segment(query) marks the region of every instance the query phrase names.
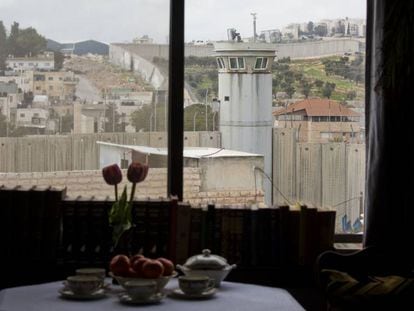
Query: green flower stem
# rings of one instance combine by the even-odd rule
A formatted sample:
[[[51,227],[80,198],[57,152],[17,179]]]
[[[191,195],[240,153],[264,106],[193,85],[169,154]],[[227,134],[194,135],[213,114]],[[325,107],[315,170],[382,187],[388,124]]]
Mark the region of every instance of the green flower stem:
[[[136,187],[136,183],[132,183],[132,186],[130,198],[130,204],[132,204],[134,198]]]
[[[115,189],[115,200],[118,201],[118,191],[117,184],[114,185]]]

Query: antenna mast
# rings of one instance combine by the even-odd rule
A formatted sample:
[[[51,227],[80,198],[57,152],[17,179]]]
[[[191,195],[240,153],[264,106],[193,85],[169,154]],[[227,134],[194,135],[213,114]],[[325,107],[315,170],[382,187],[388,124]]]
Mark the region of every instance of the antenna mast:
[[[253,42],[256,42],[256,36],[257,38],[256,29],[256,19],[257,13],[250,13],[253,17]]]

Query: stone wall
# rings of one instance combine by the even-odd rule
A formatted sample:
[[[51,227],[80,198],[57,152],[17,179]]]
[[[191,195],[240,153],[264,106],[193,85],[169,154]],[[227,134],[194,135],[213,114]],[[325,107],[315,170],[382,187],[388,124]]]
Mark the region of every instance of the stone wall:
[[[113,199],[114,193],[112,186],[107,185],[104,181],[100,170],[88,170],[84,171],[37,172],[29,173],[0,173],[0,184],[9,187],[21,186],[27,188],[35,186],[40,187],[46,187],[51,186],[61,188],[67,187],[67,195],[71,197],[81,196],[87,198],[93,196],[98,199],[104,199],[108,196]],[[184,168],[184,200],[188,201],[192,204],[205,204],[209,202],[214,202],[218,204],[242,204],[253,203],[256,199],[258,203],[263,203],[263,193],[259,190],[256,198],[254,189],[248,190],[244,189],[240,190],[235,189],[218,191],[201,192],[201,168]],[[167,172],[165,168],[151,168],[147,178],[144,182],[137,185],[136,198],[153,198],[166,197]],[[118,188],[120,192],[127,183],[129,192],[132,185],[126,180],[126,170],[123,170],[123,180]]]

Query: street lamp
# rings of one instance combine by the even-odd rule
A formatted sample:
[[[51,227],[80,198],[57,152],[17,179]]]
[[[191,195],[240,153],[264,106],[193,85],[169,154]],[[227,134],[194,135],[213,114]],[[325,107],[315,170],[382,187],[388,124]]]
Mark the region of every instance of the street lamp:
[[[205,100],[205,114],[206,112],[205,123],[206,131],[208,131],[208,117],[207,102],[207,98],[209,89],[206,89]]]
[[[215,130],[215,117],[217,113],[217,111],[214,111],[213,116],[213,121],[212,119],[213,125],[212,131],[214,132]]]
[[[197,110],[194,114],[193,119],[193,131],[195,131],[196,123],[195,124],[196,117],[198,113],[198,112]]]
[[[151,112],[149,120],[149,132],[151,132],[152,128],[152,119],[154,114],[155,113]]]

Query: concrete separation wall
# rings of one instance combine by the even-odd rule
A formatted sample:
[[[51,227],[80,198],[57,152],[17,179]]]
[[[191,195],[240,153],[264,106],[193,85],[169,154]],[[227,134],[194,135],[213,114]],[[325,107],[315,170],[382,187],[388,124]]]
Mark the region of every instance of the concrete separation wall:
[[[365,179],[365,144],[329,143],[320,144],[316,143],[296,143],[296,129],[273,129],[273,179],[275,187],[281,192],[274,190],[274,204],[286,204],[286,199],[292,203],[300,202],[321,207],[331,207],[337,211],[336,231],[342,231],[342,219],[344,215],[353,223],[360,215],[361,204],[364,195]]]
[[[128,46],[111,44],[109,52],[109,58],[112,63],[119,66],[126,70],[132,70],[137,73],[144,79],[149,83],[156,89],[161,89],[165,90],[166,86],[167,76],[166,78],[159,68],[152,64],[152,59],[148,59],[135,52],[128,49]]]
[[[0,138],[0,172],[46,172],[61,171],[84,170],[93,170],[99,168],[99,148],[95,141],[103,141],[121,144],[134,145],[141,145],[155,147],[167,147],[167,133],[163,132],[141,132],[139,133],[110,133],[88,134],[76,134],[65,136],[43,136],[16,138]],[[184,132],[185,146],[192,147],[221,147],[221,140],[219,132]]]
[[[276,54],[279,58],[288,57],[292,59],[301,59],[322,57],[334,55],[343,55],[344,53],[365,52],[365,45],[358,40],[350,38],[344,39],[336,39],[313,41],[294,43],[272,44],[269,43],[269,46],[277,50]],[[115,46],[122,48],[135,54],[151,62],[153,61],[153,57],[160,57],[168,60],[169,50],[169,45],[165,44],[110,44],[110,59],[111,57],[111,52]],[[210,45],[199,46],[187,45],[185,47],[185,56],[205,57],[214,55],[214,47]]]

